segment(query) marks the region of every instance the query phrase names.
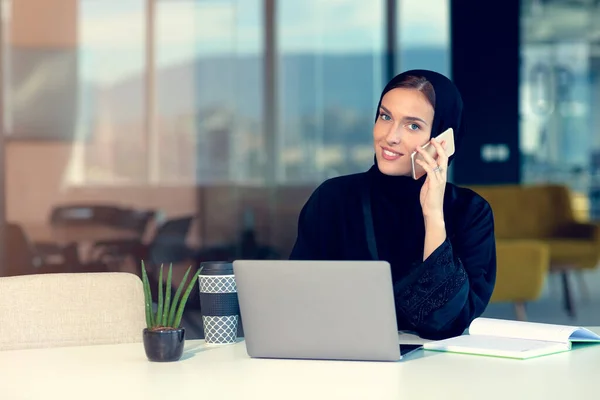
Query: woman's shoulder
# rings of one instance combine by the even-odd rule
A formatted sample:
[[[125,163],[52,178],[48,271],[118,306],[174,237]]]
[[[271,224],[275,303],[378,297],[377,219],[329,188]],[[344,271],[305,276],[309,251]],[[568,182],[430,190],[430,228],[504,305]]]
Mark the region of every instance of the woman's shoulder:
[[[338,176],[327,179],[319,185],[315,191],[321,196],[332,197],[346,196],[350,193],[357,193],[357,189],[363,185],[365,181],[365,172],[351,174]]]
[[[362,185],[364,173],[358,173],[354,174],[334,177],[327,179],[317,186],[312,192],[303,207],[302,214],[312,214],[321,215],[325,212],[329,216],[343,214],[349,207],[353,207],[359,200],[358,193],[360,193],[360,185]]]
[[[491,216],[492,210],[490,205],[487,200],[470,188],[449,183],[448,182],[446,189],[446,200],[452,207],[454,212],[482,214]]]
[[[445,202],[444,211],[447,218],[447,231],[449,232],[452,243],[458,249],[473,249],[476,245],[481,243],[494,234],[494,227],[495,223],[492,209],[487,200],[473,190],[467,187],[463,187],[452,184],[448,184],[446,192],[450,201]]]

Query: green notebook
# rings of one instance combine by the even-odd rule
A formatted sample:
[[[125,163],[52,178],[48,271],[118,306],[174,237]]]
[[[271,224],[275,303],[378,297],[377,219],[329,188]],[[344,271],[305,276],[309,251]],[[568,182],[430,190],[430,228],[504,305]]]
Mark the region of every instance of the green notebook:
[[[518,359],[527,359],[571,350],[573,342],[600,343],[600,336],[585,328],[569,326],[484,318],[476,318],[469,327],[469,334],[438,341],[427,342],[423,346],[424,350],[440,351],[479,355],[513,358]]]

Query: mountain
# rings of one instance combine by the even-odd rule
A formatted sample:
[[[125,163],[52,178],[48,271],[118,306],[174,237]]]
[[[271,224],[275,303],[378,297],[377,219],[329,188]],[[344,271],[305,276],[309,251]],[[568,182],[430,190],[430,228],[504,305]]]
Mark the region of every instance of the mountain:
[[[17,138],[38,138],[72,140],[80,115],[84,130],[91,134],[93,123],[108,115],[112,124],[143,124],[144,113],[145,79],[144,71],[126,77],[109,85],[99,86],[94,82],[83,82],[77,73],[77,56],[57,49],[57,54],[51,54],[47,51],[40,55],[33,51],[14,54],[13,71],[20,71],[11,80],[13,93],[21,93],[35,81],[36,91],[28,90],[27,102],[9,104],[14,117],[13,130]],[[326,141],[339,140],[339,128],[361,132],[372,123],[379,94],[384,85],[382,54],[362,54],[282,54],[279,58],[277,87],[279,120],[281,126],[301,134],[313,134],[305,129],[317,129]],[[159,118],[166,121],[194,116],[204,116],[216,111],[224,112],[242,123],[260,127],[263,119],[263,86],[262,57],[249,55],[191,59],[187,62],[156,68],[156,107]],[[448,62],[446,48],[404,49],[400,55],[403,68],[432,68],[444,73]],[[84,55],[85,49],[80,49],[79,59]],[[56,64],[57,57],[65,62]],[[64,110],[49,114],[49,110]]]
[[[363,54],[334,55],[298,54],[285,54],[279,58],[278,71],[278,106],[284,118],[314,114],[325,108],[350,110],[372,114],[384,83],[382,75],[383,60],[381,55]],[[262,119],[263,92],[262,58],[257,56],[222,57],[200,58],[188,62],[157,69],[156,88],[159,115],[186,115],[204,109],[213,109],[218,106],[235,110],[236,115]],[[140,92],[145,79],[143,75],[134,75],[126,78],[108,88],[115,120],[126,119],[141,112]],[[444,48],[427,48],[402,51],[402,64],[413,68],[436,67],[441,73],[447,64],[447,53]]]

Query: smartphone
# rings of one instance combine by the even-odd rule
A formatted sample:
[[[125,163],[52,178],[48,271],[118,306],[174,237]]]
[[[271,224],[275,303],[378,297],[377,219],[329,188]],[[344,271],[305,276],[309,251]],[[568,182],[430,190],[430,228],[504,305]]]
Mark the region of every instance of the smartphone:
[[[455,151],[455,145],[453,131],[452,127],[448,129],[433,139],[439,142],[446,141],[446,148],[445,150],[448,157],[452,156]],[[423,156],[419,153],[415,151],[411,154],[412,176],[415,180],[419,179],[426,174],[426,171],[418,164],[414,161],[419,160],[424,161]],[[436,148],[428,141],[422,148],[431,156],[436,160],[437,154]]]

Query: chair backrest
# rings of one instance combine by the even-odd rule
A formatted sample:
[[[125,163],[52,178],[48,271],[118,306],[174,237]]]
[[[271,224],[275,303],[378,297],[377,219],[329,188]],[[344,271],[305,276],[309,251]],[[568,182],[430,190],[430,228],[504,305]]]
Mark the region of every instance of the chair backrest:
[[[122,210],[121,216],[118,222],[118,227],[120,228],[132,230],[136,232],[141,236],[143,236],[150,222],[155,216],[156,212],[152,210],[144,210],[144,211],[133,209]]]
[[[157,264],[176,262],[182,261],[190,257],[191,254],[186,242],[189,231],[194,217],[192,216],[171,219],[166,221],[156,229],[156,233],[149,247],[151,260]]]
[[[186,237],[189,231],[192,222],[194,217],[192,216],[181,217],[167,220],[158,227],[154,240],[161,240],[165,238],[172,238],[176,237],[181,239]]]
[[[550,185],[509,185],[487,186],[475,186],[471,188],[489,202],[494,214],[496,237],[503,239],[520,239],[527,238],[534,239],[549,238],[556,234],[563,226],[574,221],[574,215],[569,190],[566,186],[548,184]]]
[[[19,224],[7,223],[5,230],[5,239],[6,243],[5,247],[6,253],[5,262],[8,269],[7,274],[9,276],[30,273],[34,268],[34,254],[32,246],[24,231]]]
[[[80,204],[70,204],[53,207],[50,217],[50,222],[54,225],[88,225],[92,224],[110,226],[118,224],[123,212],[120,207],[108,205]]]
[[[58,273],[7,277],[0,278],[0,350],[88,345],[141,342],[145,319],[143,284],[138,276],[127,273]]]

